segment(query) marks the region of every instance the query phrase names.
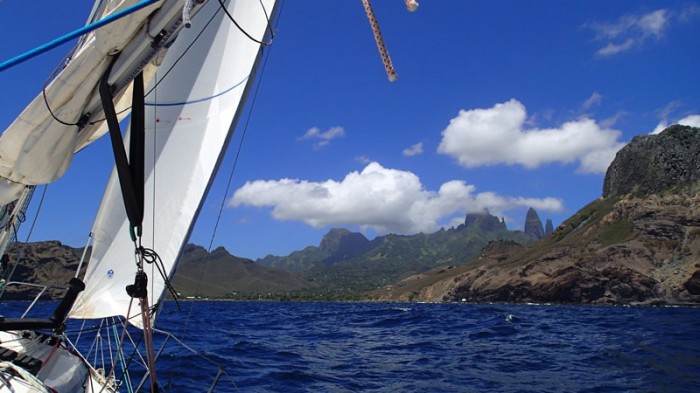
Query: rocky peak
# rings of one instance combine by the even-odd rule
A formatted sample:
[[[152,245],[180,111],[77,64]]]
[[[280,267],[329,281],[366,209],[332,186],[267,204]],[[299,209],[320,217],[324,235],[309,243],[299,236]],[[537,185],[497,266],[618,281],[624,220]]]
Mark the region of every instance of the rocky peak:
[[[524,232],[533,236],[538,239],[541,239],[545,233],[543,228],[542,223],[536,211],[531,207],[530,207],[527,212],[524,229]]]
[[[370,242],[365,236],[360,233],[352,232],[346,229],[338,228],[333,228],[323,237],[320,243],[319,248],[331,255],[324,262],[331,263],[340,260],[351,258],[362,254],[369,248]]]
[[[474,228],[485,231],[489,231],[506,230],[506,225],[503,219],[500,220],[496,217],[490,214],[488,210],[485,209],[484,211],[477,213],[467,213],[464,224],[468,228]]]
[[[553,232],[553,224],[551,220],[552,219],[547,219],[546,222],[545,226],[544,235],[547,236],[551,235]]]
[[[700,128],[675,125],[666,129],[657,135],[637,136],[628,144],[620,150],[606,172],[603,188],[603,197],[607,198],[633,194],[640,196],[650,195],[676,187],[684,187],[692,184],[700,179]]]
[[[210,254],[212,258],[231,257],[231,255],[223,246],[219,246],[210,253]]]

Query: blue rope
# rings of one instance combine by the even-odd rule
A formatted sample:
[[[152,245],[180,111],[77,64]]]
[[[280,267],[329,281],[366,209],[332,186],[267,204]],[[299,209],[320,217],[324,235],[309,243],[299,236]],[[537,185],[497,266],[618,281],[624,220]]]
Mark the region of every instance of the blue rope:
[[[221,92],[214,95],[196,99],[190,101],[186,101],[169,103],[163,103],[147,102],[143,104],[146,106],[162,107],[173,106],[179,106],[197,103],[211,100],[215,98],[223,95],[233,90],[241,85],[249,79],[247,75],[245,78],[231,87]]]
[[[0,64],[0,72],[24,62],[56,47],[84,34],[90,32],[150,5],[161,0],[144,0],[127,8],[81,28],[25,53],[4,62]]]

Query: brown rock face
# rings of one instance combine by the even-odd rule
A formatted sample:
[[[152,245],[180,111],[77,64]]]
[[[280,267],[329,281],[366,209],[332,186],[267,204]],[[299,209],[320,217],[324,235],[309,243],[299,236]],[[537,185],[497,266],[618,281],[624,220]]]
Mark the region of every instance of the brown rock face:
[[[26,282],[49,286],[41,300],[62,298],[68,282],[74,275],[78,265],[82,250],[63,245],[58,240],[32,243],[16,243],[10,246],[7,253],[9,259],[8,267],[2,274],[5,280],[17,261],[18,262],[11,280],[17,282]],[[32,299],[40,291],[35,287],[16,285],[9,285],[2,299]],[[86,263],[80,274],[84,274]]]
[[[549,237],[526,247],[493,243],[486,248],[479,259],[456,269],[460,273],[437,281],[433,275],[430,283],[420,290],[413,289],[414,300],[490,302],[528,302],[606,304],[661,304],[700,303],[700,208],[700,195],[653,195],[646,198],[627,197],[619,200],[599,200],[589,205],[565,222]]]
[[[615,159],[606,172],[603,188],[603,198],[624,196],[631,193],[640,196],[653,194],[679,186],[685,186],[700,179],[700,129],[686,126],[674,125],[657,135],[637,136],[627,145],[618,152]]]

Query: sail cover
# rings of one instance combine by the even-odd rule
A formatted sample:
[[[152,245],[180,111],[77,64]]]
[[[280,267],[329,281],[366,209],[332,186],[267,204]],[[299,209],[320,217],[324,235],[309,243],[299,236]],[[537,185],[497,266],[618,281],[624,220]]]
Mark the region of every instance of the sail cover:
[[[111,57],[111,53],[118,50],[130,51],[128,45],[143,28],[148,16],[162,5],[156,4],[122,18],[83,37],[71,56],[71,60],[50,83],[25,109],[0,137],[0,204],[5,204],[17,198],[25,185],[47,184],[54,181],[65,173],[75,152],[89,141],[100,135],[98,127],[86,127],[80,131],[76,124],[95,97],[94,90]],[[102,18],[134,5],[138,0],[107,0],[99,2],[100,8],[94,10],[91,19],[98,17]],[[49,111],[47,104],[56,117],[65,123],[57,122]],[[172,9],[173,5],[169,3],[167,8]]]
[[[143,246],[155,250],[161,257],[169,274],[174,271],[176,261],[188,236],[199,209],[243,105],[261,54],[261,45],[248,38],[232,23],[216,1],[209,1],[193,20],[192,28],[183,30],[166,55],[150,87],[146,87],[146,172]],[[115,171],[113,171],[93,227],[93,249],[85,277],[86,288],[74,305],[69,317],[85,319],[117,316],[132,317],[137,314],[138,303],[132,303],[124,288],[133,283],[136,271],[134,244],[130,238],[127,219]],[[262,41],[266,34],[275,0],[252,1],[240,0],[227,3],[228,11],[242,29],[257,40]],[[144,269],[148,275],[149,304],[159,301],[166,285],[154,265],[145,265]],[[130,322],[139,327],[142,318],[131,318]],[[158,86],[151,91],[154,82]]]

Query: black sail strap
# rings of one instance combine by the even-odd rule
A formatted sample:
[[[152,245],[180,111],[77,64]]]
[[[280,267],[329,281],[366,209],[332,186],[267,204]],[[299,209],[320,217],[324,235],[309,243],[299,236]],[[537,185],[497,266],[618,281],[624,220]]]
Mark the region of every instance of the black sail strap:
[[[143,325],[144,338],[146,346],[148,367],[150,376],[151,392],[155,393],[159,392],[156,374],[155,357],[153,346],[151,319],[149,311],[147,284],[147,276],[143,269],[144,251],[140,244],[144,207],[145,119],[144,85],[142,72],[134,78],[133,87],[129,159],[127,159],[118,119],[112,99],[112,92],[108,80],[115,58],[111,63],[100,81],[99,91],[101,100],[108,126],[116,167],[125,208],[130,224],[130,234],[134,242],[139,241],[135,251],[139,257],[137,263],[138,271],[133,285],[126,286],[127,293],[133,298],[138,298],[140,302]]]
[[[105,72],[100,82],[99,90],[101,101],[108,126],[119,181],[127,216],[129,220],[132,240],[136,241],[136,235],[140,236],[144,210],[144,178],[145,124],[144,94],[143,77],[141,72],[134,80],[133,87],[129,159],[127,159],[119,123],[112,99],[112,92],[108,80],[115,58]]]

